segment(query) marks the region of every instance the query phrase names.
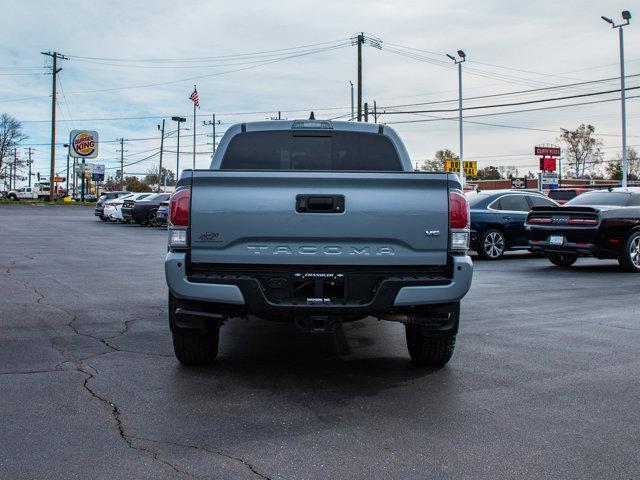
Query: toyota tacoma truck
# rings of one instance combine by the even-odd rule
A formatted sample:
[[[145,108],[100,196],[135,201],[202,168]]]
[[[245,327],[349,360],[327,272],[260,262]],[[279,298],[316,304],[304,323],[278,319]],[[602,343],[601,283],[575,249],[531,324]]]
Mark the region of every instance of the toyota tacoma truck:
[[[175,355],[182,364],[211,364],[217,356],[220,326],[228,319],[251,316],[274,321],[292,322],[311,332],[329,332],[336,324],[371,317],[404,323],[409,354],[414,364],[440,366],[448,362],[454,349],[460,314],[460,301],[470,288],[473,266],[467,252],[469,241],[469,208],[456,174],[414,172],[408,153],[394,129],[378,124],[314,120],[248,122],[228,128],[207,170],[184,170],[169,204],[169,247],[164,269],[169,290],[169,319]]]

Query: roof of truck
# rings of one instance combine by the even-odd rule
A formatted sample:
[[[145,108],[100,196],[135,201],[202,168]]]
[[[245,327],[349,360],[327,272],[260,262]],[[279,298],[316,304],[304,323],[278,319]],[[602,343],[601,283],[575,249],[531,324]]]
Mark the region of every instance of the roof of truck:
[[[295,120],[272,120],[248,122],[240,124],[240,128],[243,124],[246,131],[281,130],[290,130],[296,128],[307,128],[316,130],[325,128],[330,130],[351,131],[369,133],[381,133],[381,129],[390,128],[382,124],[363,122],[356,122],[324,120],[320,119],[313,120],[305,119],[299,119]]]

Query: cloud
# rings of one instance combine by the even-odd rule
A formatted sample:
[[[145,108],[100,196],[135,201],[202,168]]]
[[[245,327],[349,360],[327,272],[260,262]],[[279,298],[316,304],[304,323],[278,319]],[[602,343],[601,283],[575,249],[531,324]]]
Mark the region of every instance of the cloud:
[[[155,140],[129,142],[129,155],[158,146],[157,119],[65,122],[70,118],[89,118],[188,115],[192,109],[187,97],[197,82],[203,115],[216,112],[225,126],[234,122],[268,118],[281,110],[300,109],[304,112],[284,114],[305,117],[312,108],[320,116],[335,116],[349,112],[349,80],[356,81],[356,48],[350,46],[241,71],[159,86],[80,94],[75,92],[151,84],[233,70],[236,66],[207,67],[177,68],[137,68],[106,65],[115,61],[74,58],[131,59],[130,64],[141,64],[136,59],[209,57],[279,49],[345,39],[362,30],[383,40],[383,49],[364,48],[364,100],[380,106],[457,98],[457,77],[455,69],[397,55],[385,46],[400,45],[443,54],[463,48],[470,59],[464,67],[464,96],[496,93],[617,75],[617,37],[599,18],[601,14],[618,15],[625,2],[571,1],[508,2],[504,1],[319,2],[283,1],[224,2],[220,1],[57,2],[54,9],[48,1],[13,2],[6,10],[0,41],[8,47],[0,55],[4,67],[43,65],[42,51],[56,50],[74,57],[62,62],[61,83],[66,96],[60,95],[58,142],[64,141],[72,127],[98,129],[102,140],[151,137]],[[555,129],[592,121],[599,132],[620,133],[619,103],[612,102],[592,106],[486,118],[485,122]],[[36,74],[28,76],[0,75],[0,109],[22,120],[47,120],[50,115],[50,76]],[[536,143],[555,142],[557,134],[469,124],[465,128],[465,158],[531,152]],[[456,121],[396,125],[416,161],[427,158],[440,148],[458,149]],[[638,73],[640,33],[634,25],[625,31],[629,74]],[[31,144],[48,143],[50,126],[46,123],[24,123]],[[629,135],[640,135],[636,120],[639,112],[637,100],[629,100]],[[100,158],[109,166],[116,165],[115,144],[101,144]],[[37,146],[36,168],[47,171],[48,149]],[[518,162],[525,168],[536,164],[533,157],[500,158],[492,163]],[[620,137],[605,137],[605,145],[613,152],[620,143]],[[185,164],[191,151],[189,135],[184,138]],[[35,96],[46,98],[9,102],[3,100]],[[200,155],[197,166],[207,166],[207,155]],[[264,112],[240,116],[224,114],[228,112]],[[342,107],[336,111],[318,112],[321,107]],[[198,125],[197,134],[207,134],[210,128]],[[598,90],[597,86],[571,90],[573,92]],[[381,121],[393,121],[400,118],[382,115]],[[640,143],[640,137],[630,137],[629,144]],[[445,56],[424,55],[430,58],[446,60]],[[173,139],[167,141],[167,148],[175,148]],[[207,137],[198,137],[197,143],[204,143]]]

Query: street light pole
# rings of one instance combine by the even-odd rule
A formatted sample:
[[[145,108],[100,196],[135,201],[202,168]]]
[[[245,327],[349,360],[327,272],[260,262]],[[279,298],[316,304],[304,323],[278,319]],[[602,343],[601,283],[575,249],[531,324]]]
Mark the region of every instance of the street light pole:
[[[465,184],[465,179],[463,163],[464,156],[463,153],[463,108],[462,85],[462,63],[466,61],[466,55],[464,51],[458,50],[457,52],[459,59],[451,55],[447,54],[447,57],[454,61],[458,68],[459,98],[459,151],[460,149],[459,158],[459,174],[463,188]]]
[[[69,167],[70,169],[69,161],[70,163],[70,158],[68,150],[69,144],[64,143],[62,147],[67,148],[67,155],[66,174],[66,195],[69,196]]]
[[[619,45],[620,67],[621,93],[622,132],[622,146],[623,150],[622,155],[622,187],[628,187],[628,165],[626,123],[626,94],[625,77],[624,54],[624,46],[623,27],[630,24],[631,15],[629,11],[626,10],[622,12],[622,16],[624,23],[617,24],[610,18],[603,16],[601,18],[608,23],[615,29],[618,29],[619,33]]]
[[[180,123],[186,122],[186,118],[177,116],[173,116],[172,120],[177,122],[178,125],[177,130],[177,139],[176,162],[176,180],[179,179],[179,157],[180,151],[179,153],[180,141]]]

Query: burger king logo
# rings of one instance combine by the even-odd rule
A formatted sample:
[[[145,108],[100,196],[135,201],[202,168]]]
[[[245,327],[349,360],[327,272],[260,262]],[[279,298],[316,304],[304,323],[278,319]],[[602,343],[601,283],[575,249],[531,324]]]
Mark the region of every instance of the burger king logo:
[[[97,132],[87,131],[72,131],[70,144],[72,148],[72,157],[93,158],[97,156],[97,145],[98,141]]]

